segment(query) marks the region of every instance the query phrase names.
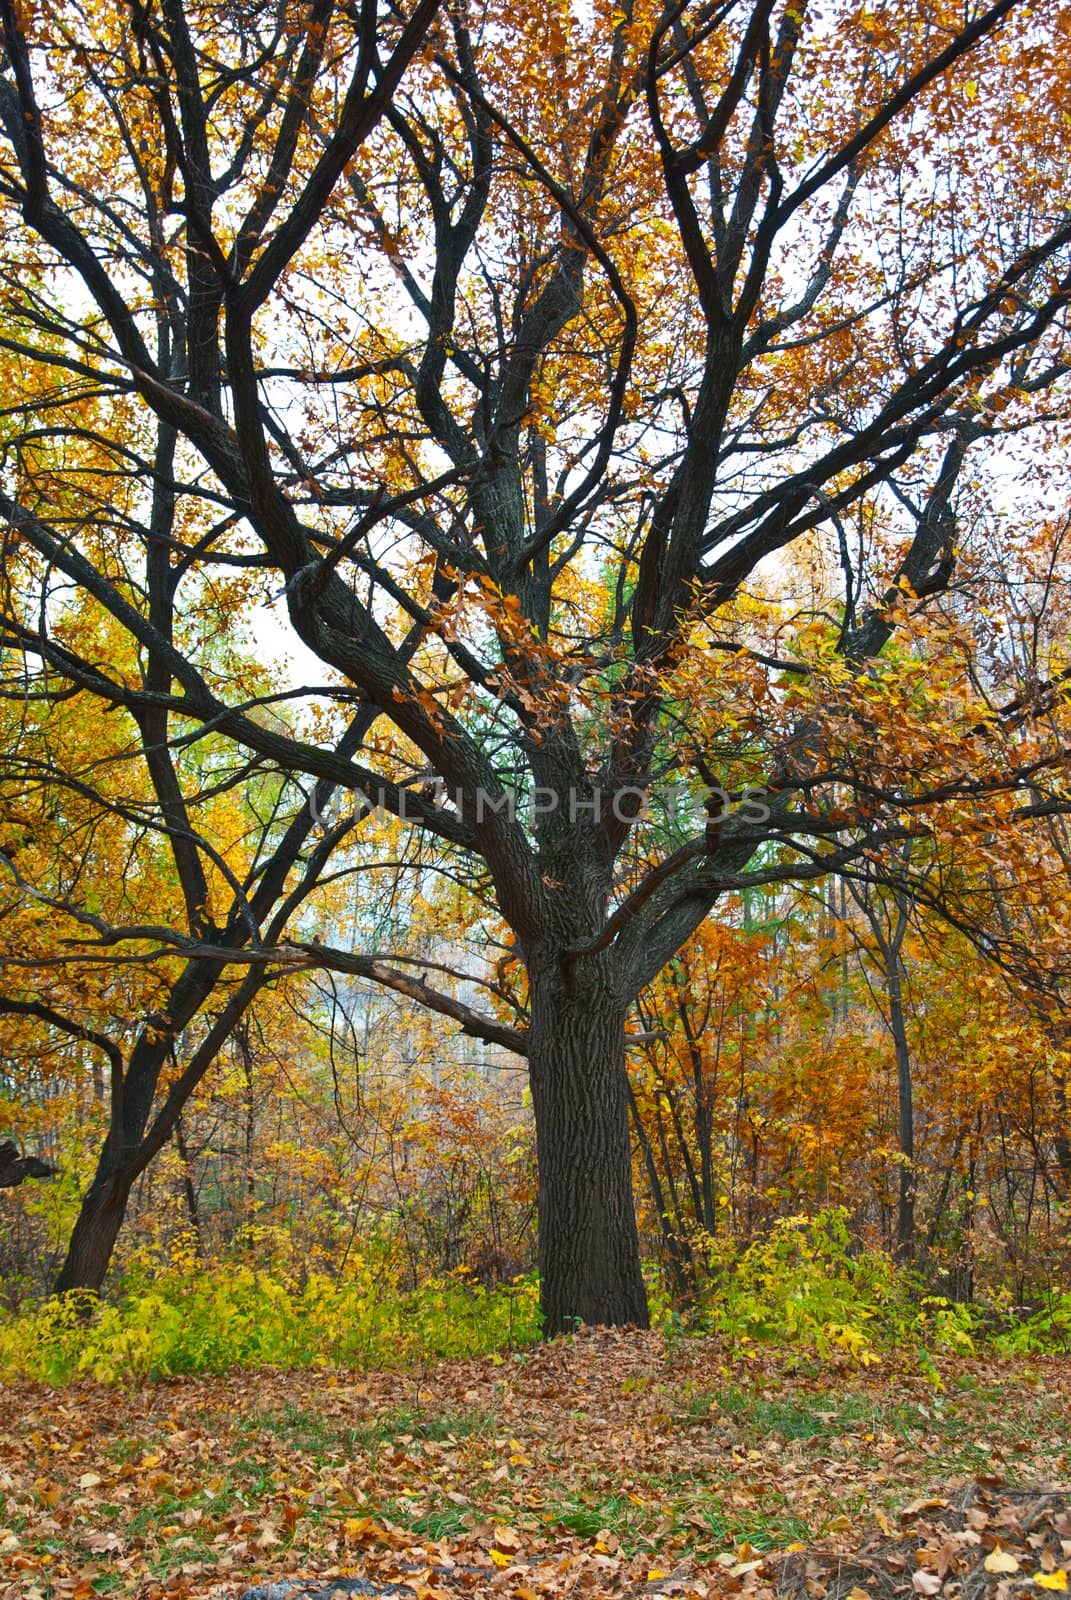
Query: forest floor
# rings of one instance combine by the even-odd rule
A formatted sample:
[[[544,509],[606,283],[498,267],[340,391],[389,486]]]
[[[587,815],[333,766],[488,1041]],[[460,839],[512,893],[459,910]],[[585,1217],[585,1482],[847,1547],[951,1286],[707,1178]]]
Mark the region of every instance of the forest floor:
[[[671,1595],[854,1600],[938,1595],[974,1600],[1066,1590],[1071,1559],[1071,1514],[1057,1490],[1071,1490],[1071,1360],[950,1358],[929,1375],[889,1359],[867,1368],[762,1352],[748,1359],[709,1340],[604,1331],[500,1356],[398,1373],[242,1371],[226,1377],[174,1379],[121,1391],[87,1384],[57,1390],[18,1381],[0,1391],[0,1600],[89,1600],[97,1594],[224,1600],[253,1585],[302,1580],[310,1593],[350,1577],[404,1584],[416,1600]]]

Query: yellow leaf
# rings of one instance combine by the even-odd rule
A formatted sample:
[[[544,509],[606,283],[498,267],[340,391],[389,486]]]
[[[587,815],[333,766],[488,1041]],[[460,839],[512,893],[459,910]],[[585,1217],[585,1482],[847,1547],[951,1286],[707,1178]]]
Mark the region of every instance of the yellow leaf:
[[[512,1557],[508,1554],[493,1547],[490,1552],[491,1558],[495,1565],[501,1568],[509,1567],[512,1562]]]
[[[1049,1590],[1064,1591],[1068,1590],[1068,1573],[1064,1568],[1059,1568],[1049,1573],[1040,1571],[1033,1574],[1032,1582],[1041,1587]]]
[[[372,1518],[367,1517],[347,1518],[344,1524],[344,1528],[347,1538],[367,1543],[385,1542],[387,1536],[382,1526]]]
[[[985,1571],[996,1574],[1012,1574],[1020,1570],[1020,1562],[1012,1555],[998,1546],[985,1559],[983,1564]]]

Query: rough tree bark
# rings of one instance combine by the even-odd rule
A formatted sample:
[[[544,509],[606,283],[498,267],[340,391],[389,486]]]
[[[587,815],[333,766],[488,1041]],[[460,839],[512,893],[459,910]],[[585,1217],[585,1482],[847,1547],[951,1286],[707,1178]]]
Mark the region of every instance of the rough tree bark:
[[[633,1196],[625,1048],[625,1022],[629,1000],[607,988],[603,972],[571,984],[559,961],[531,961],[531,1022],[529,1032],[529,1067],[537,1138],[539,1197],[539,1249],[545,1331],[549,1336],[576,1328],[577,1323],[649,1326],[649,1317],[642,1275]]]
[[[124,1172],[107,1173],[103,1157],[92,1183],[84,1197],[70,1238],[64,1263],[55,1281],[54,1292],[59,1294],[80,1290],[96,1295],[102,1288],[124,1218],[134,1177]]]

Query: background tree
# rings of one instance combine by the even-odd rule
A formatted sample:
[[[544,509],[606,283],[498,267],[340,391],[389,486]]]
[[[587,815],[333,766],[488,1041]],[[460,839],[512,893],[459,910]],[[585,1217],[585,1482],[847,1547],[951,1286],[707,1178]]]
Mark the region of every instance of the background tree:
[[[287,799],[272,782],[258,784],[244,761],[235,767],[228,752],[200,746],[193,764],[148,743],[148,730],[87,722],[85,697],[56,697],[9,678],[6,750],[0,792],[3,857],[0,1014],[6,1059],[18,1064],[14,1086],[25,1099],[33,1078],[54,1114],[58,1095],[77,1095],[77,1079],[88,1077],[105,1126],[104,1140],[57,1279],[57,1288],[100,1288],[135,1180],[180,1129],[183,1108],[264,985],[288,969],[284,958],[235,970],[229,959],[264,935],[276,943],[318,877],[337,837],[317,829],[300,793],[296,815],[287,816]],[[150,936],[154,925],[168,929],[172,959],[148,965],[107,948],[115,932],[126,927]],[[139,670],[113,647],[112,669]],[[82,641],[91,648],[92,626],[81,618]]]
[[[850,886],[855,901],[865,916],[883,985],[886,1014],[895,1057],[897,1094],[897,1141],[900,1166],[897,1203],[896,1254],[902,1260],[909,1260],[914,1249],[916,1225],[915,1116],[913,1068],[904,997],[905,978],[904,943],[909,927],[911,903],[903,889],[891,897],[891,903],[884,904],[865,883],[851,881]]]

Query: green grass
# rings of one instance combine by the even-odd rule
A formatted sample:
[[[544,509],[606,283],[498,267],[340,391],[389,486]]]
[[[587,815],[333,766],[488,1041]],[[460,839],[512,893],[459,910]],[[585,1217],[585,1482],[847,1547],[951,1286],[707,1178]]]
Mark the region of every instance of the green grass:
[[[636,1506],[625,1496],[611,1494],[600,1499],[591,1500],[566,1497],[559,1506],[544,1513],[548,1522],[571,1532],[582,1538],[591,1538],[605,1529],[626,1542],[630,1535],[636,1535],[647,1521],[652,1520],[650,1508]]]
[[[422,1444],[474,1444],[476,1453],[505,1425],[494,1409],[405,1403],[341,1416],[304,1404],[289,1403],[235,1419],[235,1448],[219,1484],[188,1494],[168,1490],[133,1513],[124,1536],[153,1547],[149,1567],[162,1581],[185,1563],[215,1560],[219,1548],[208,1542],[235,1507],[256,1510],[276,1497],[279,1458],[300,1457],[320,1470],[360,1454],[373,1460],[385,1445],[420,1456]],[[841,1439],[865,1471],[891,1433],[907,1444],[941,1431],[947,1467],[969,1472],[985,1464],[992,1444],[978,1441],[979,1404],[989,1413],[988,1441],[997,1437],[992,1418],[1005,1419],[1009,1439],[1017,1427],[999,1389],[975,1385],[916,1403],[855,1389],[775,1393],[739,1382],[720,1388],[666,1386],[665,1405],[678,1429],[704,1428],[731,1437],[734,1450],[754,1451],[774,1440],[810,1455]],[[572,1482],[549,1487],[535,1517],[546,1528],[589,1540],[605,1530],[616,1537],[624,1554],[656,1553],[666,1541],[707,1556],[749,1544],[759,1551],[822,1539],[837,1518],[858,1509],[853,1502],[829,1504],[807,1518],[779,1491],[771,1488],[751,1505],[737,1505],[729,1496],[740,1470],[730,1458],[707,1474],[668,1458],[666,1468],[638,1481],[635,1494],[589,1492]],[[488,1514],[513,1520],[534,1514],[527,1497],[514,1501],[510,1483],[494,1484],[473,1472],[472,1449],[459,1457],[468,1504],[430,1503],[427,1495],[387,1497],[367,1507],[367,1514],[385,1518],[419,1538],[435,1541],[461,1537]],[[119,1465],[135,1463],[146,1451],[166,1451],[166,1437],[146,1432],[109,1441],[108,1454]],[[338,1520],[339,1506],[327,1503],[302,1509],[306,1528]],[[164,1533],[192,1505],[203,1513],[204,1524]],[[125,1515],[122,1505],[105,1502],[97,1510],[103,1526]],[[639,1395],[650,1390],[646,1383],[630,1385]],[[111,1578],[98,1592],[112,1592]]]
[[[315,1456],[337,1441],[341,1431],[332,1428],[320,1412],[290,1404],[281,1411],[260,1412],[242,1419],[238,1429],[240,1437],[248,1439],[267,1434],[294,1451],[307,1452]]]
[[[414,1438],[439,1442],[493,1434],[498,1420],[493,1412],[481,1411],[433,1412],[420,1410],[414,1411],[400,1409],[395,1412],[384,1413],[377,1421],[374,1437],[384,1439],[396,1439],[403,1435],[410,1435]]]
[[[155,1530],[158,1525],[163,1526],[180,1516],[186,1508],[186,1502],[173,1495],[169,1494],[151,1504],[140,1508],[130,1517],[127,1525],[132,1536],[141,1538]]]
[[[729,1513],[720,1508],[697,1514],[708,1522],[712,1539],[721,1547],[734,1549],[747,1542],[760,1551],[783,1548],[790,1543],[811,1543],[815,1537],[816,1531],[814,1525],[790,1513],[765,1515],[742,1512]]]
[[[795,1358],[736,1356],[722,1344],[680,1346],[624,1372],[617,1347],[580,1342],[490,1362],[463,1377],[425,1365],[411,1376],[385,1375],[356,1383],[336,1373],[265,1376],[238,1385],[222,1408],[217,1381],[135,1389],[121,1398],[88,1386],[68,1413],[71,1444],[44,1473],[34,1449],[20,1456],[21,1472],[0,1497],[0,1525],[16,1531],[21,1552],[38,1560],[40,1592],[57,1594],[56,1576],[95,1570],[88,1580],[108,1600],[134,1592],[129,1569],[163,1587],[193,1563],[229,1582],[328,1558],[358,1560],[376,1531],[347,1528],[351,1520],[390,1528],[390,1544],[439,1542],[467,1552],[498,1522],[515,1526],[529,1551],[570,1545],[590,1563],[603,1552],[665,1570],[683,1558],[732,1564],[750,1553],[867,1534],[877,1511],[891,1515],[918,1494],[938,1493],[995,1465],[1024,1481],[1067,1474],[1066,1371],[1052,1364],[944,1359],[935,1377],[885,1364],[855,1372],[841,1359],[805,1376]],[[97,1530],[119,1535],[123,1550],[89,1553],[88,1536]],[[101,1473],[94,1493],[80,1494],[79,1478],[89,1471]],[[278,1541],[259,1544],[265,1524]]]
[[[160,1436],[132,1438],[126,1437],[116,1439],[107,1448],[107,1458],[117,1465],[124,1465],[134,1461],[160,1444]]]
[[[589,1540],[604,1530],[614,1535],[628,1556],[643,1550],[656,1551],[665,1540],[685,1542],[690,1548],[709,1555],[716,1550],[737,1548],[746,1541],[759,1550],[782,1548],[791,1542],[810,1542],[822,1530],[779,1505],[774,1509],[759,1511],[726,1507],[712,1495],[694,1492],[699,1486],[692,1481],[693,1492],[674,1499],[653,1498],[658,1491],[687,1488],[683,1483],[651,1485],[652,1500],[640,1506],[626,1496],[612,1494],[595,1499],[568,1497],[543,1513],[547,1523]],[[774,1495],[775,1502],[785,1497]]]
[[[418,1537],[434,1542],[459,1536],[467,1527],[471,1514],[463,1507],[449,1505],[431,1512],[407,1515],[404,1508],[396,1508],[392,1520],[406,1527]]]
[[[775,1436],[789,1441],[831,1438],[853,1433],[879,1430],[894,1433],[903,1439],[933,1426],[916,1404],[887,1405],[865,1394],[819,1394],[777,1398],[731,1388],[709,1398],[710,1404],[704,1415],[710,1417],[717,1411],[726,1416],[749,1438],[760,1439]],[[698,1414],[698,1396],[695,1407]]]
[[[397,1444],[402,1438],[443,1442],[494,1433],[496,1423],[495,1413],[482,1410],[459,1410],[439,1411],[401,1406],[378,1412],[362,1423],[338,1423],[316,1410],[289,1405],[279,1411],[260,1412],[242,1419],[238,1425],[239,1437],[249,1446],[265,1435],[297,1453],[305,1454],[317,1461],[358,1450],[367,1452],[385,1443]]]

